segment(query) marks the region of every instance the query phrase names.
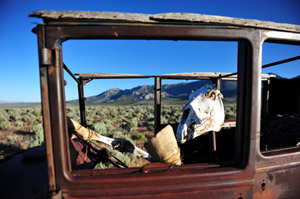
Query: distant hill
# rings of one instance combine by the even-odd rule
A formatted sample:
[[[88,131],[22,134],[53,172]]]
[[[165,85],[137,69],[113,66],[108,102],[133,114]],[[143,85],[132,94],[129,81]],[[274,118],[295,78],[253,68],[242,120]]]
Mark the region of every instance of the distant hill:
[[[19,103],[15,102],[17,103],[0,103],[0,109],[5,108],[41,108],[41,103],[38,102],[34,103],[36,102],[32,103]]]
[[[110,89],[97,95],[86,98],[86,104],[88,105],[101,103],[102,104],[120,104],[153,103],[154,95],[154,85],[142,85],[144,86],[139,86],[129,89],[124,89],[124,90],[116,88]],[[211,82],[208,80],[197,80],[199,81],[188,82],[190,83],[166,84],[162,85],[162,93],[161,91],[162,100],[168,100],[174,102],[182,102],[187,100],[191,92],[195,91],[204,85]],[[221,85],[222,89],[222,93],[224,97],[230,98],[235,97],[236,93],[236,82],[230,81],[223,81]],[[78,103],[77,99],[68,102],[69,104],[73,104]]]

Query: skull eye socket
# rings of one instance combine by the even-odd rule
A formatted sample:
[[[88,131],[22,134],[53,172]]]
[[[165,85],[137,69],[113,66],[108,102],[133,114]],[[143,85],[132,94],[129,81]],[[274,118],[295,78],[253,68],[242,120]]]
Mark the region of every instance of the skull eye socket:
[[[195,122],[191,123],[188,127],[188,129],[187,129],[189,133],[193,132],[195,130],[194,125],[197,123]]]
[[[189,109],[184,110],[182,118],[182,123],[186,123],[185,122],[189,114],[190,110],[190,108],[187,108]]]

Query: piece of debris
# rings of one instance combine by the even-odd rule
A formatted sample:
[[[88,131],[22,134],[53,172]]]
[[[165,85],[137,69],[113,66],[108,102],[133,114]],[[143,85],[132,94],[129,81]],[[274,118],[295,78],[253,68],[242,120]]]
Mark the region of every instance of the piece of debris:
[[[178,147],[176,139],[172,128],[171,125],[167,125],[167,126],[157,133],[155,137],[151,138],[146,144],[145,142],[145,147],[147,150],[151,155],[153,161],[158,162],[162,162],[171,164],[176,165],[181,165],[180,150],[180,148]]]
[[[189,140],[206,133],[210,131],[216,131],[216,132],[220,131],[224,122],[225,115],[224,112],[224,108],[222,100],[223,96],[220,91],[216,89],[214,85],[210,84],[206,84],[199,89],[189,95],[189,101],[187,104],[182,110],[183,113],[177,130],[176,137],[179,142],[183,143]]]
[[[151,161],[151,157],[148,153],[141,149],[135,146],[129,141],[125,139],[117,138],[111,138],[101,135],[96,132],[81,125],[77,122],[72,119],[68,118],[68,127],[76,132],[77,136],[86,141],[88,141],[95,140],[110,146],[115,149],[120,151],[121,152],[129,152],[134,154],[137,156],[144,158]]]

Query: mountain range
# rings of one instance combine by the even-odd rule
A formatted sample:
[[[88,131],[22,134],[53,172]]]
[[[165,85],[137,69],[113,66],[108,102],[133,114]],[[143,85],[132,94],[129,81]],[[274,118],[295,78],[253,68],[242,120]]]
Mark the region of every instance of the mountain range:
[[[144,86],[139,86],[129,89],[124,89],[124,90],[117,88],[113,88],[94,96],[86,97],[86,104],[94,104],[105,103],[112,104],[110,103],[116,104],[114,103],[123,104],[131,104],[136,103],[143,104],[151,102],[153,103],[154,95],[154,85],[142,85]],[[186,82],[174,84],[166,84],[162,85],[161,96],[162,100],[167,100],[174,103],[179,102],[181,103],[187,101],[189,96],[191,92],[195,91],[204,85],[211,82],[208,80],[199,80],[195,81],[186,83]],[[223,81],[221,85],[222,95],[227,98],[232,98],[236,97],[236,82],[232,81]],[[77,100],[72,100],[67,103],[77,103]]]

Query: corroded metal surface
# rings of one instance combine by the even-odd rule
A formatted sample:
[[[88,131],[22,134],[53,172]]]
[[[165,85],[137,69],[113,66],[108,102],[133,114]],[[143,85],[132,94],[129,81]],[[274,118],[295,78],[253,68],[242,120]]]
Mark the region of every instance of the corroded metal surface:
[[[36,11],[31,16],[44,18],[46,24],[37,26],[40,52],[51,52],[52,64],[44,66],[49,56],[41,57],[40,67],[41,71],[42,104],[48,163],[49,191],[67,198],[101,197],[106,198],[201,198],[236,198],[240,199],[253,198],[299,198],[298,184],[300,163],[299,149],[287,150],[282,153],[261,154],[259,150],[261,96],[261,77],[262,42],[266,40],[282,40],[299,44],[300,36],[298,26],[229,18],[209,17],[192,14],[172,14],[140,15],[123,13],[69,12]],[[236,41],[238,45],[238,90],[236,127],[231,129],[231,137],[221,136],[227,143],[216,142],[226,151],[229,147],[230,164],[189,164],[177,167],[168,167],[161,165],[147,166],[143,168],[136,168],[72,171],[70,159],[65,100],[64,96],[62,50],[61,46],[64,41],[69,39],[143,39]],[[155,76],[157,84],[156,116],[159,121],[160,105],[160,77]],[[79,84],[82,90],[80,94],[81,102],[84,108],[83,81]],[[176,78],[176,75],[166,75],[165,78]],[[192,74],[178,76],[193,78]],[[225,26],[235,24],[235,28]],[[220,29],[215,26],[226,25]],[[294,179],[287,181],[286,176]],[[273,30],[283,30],[292,32],[275,31]],[[118,77],[117,74],[110,77]],[[102,22],[106,23],[104,27]]]
[[[48,65],[44,65],[42,64],[43,62],[41,58],[39,59],[40,67],[40,76],[41,96],[41,100],[43,119],[43,124],[45,139],[47,159],[48,177],[49,191],[51,192],[55,190],[56,190],[56,184],[54,176],[55,176],[54,163],[54,159],[52,136],[50,120],[49,94],[48,79]],[[44,50],[41,50],[45,48],[45,31],[44,26],[38,26],[36,30],[37,32],[38,40],[39,54],[43,53],[44,52],[49,52]],[[41,57],[45,57],[43,56],[38,56]]]

